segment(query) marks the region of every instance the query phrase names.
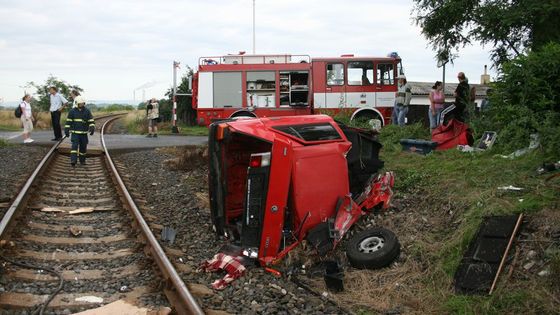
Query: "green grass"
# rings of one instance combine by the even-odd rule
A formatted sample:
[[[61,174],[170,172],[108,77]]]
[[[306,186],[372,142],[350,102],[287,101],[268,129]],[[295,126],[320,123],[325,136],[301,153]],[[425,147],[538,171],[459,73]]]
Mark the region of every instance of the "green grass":
[[[178,124],[179,133],[180,135],[195,136],[208,136],[208,129],[207,127],[199,126],[189,126],[185,124]],[[163,135],[173,135],[171,127],[172,128],[170,123],[164,123],[163,125],[162,123],[162,128],[158,128],[158,133],[159,133]]]
[[[126,127],[129,134],[147,134],[147,121],[143,112],[136,111],[134,112],[129,112],[124,119],[124,123]],[[208,128],[200,126],[187,126],[189,125],[178,123],[179,135],[194,136],[208,136]],[[158,134],[163,135],[178,135],[173,133],[172,132],[172,122],[162,122],[158,124]]]
[[[0,130],[5,131],[19,131],[23,129],[21,128],[16,126],[10,125],[0,124]]]
[[[452,314],[470,314],[474,315],[479,314],[497,314],[495,315],[503,314],[505,310],[510,314],[520,314],[529,311],[538,313],[537,309],[545,310],[537,305],[531,305],[531,294],[525,290],[516,290],[511,292],[506,292],[500,295],[486,296],[471,296],[459,295],[451,297],[445,304],[445,309]],[[531,309],[527,309],[530,305]],[[532,307],[537,307],[536,309]]]
[[[6,139],[4,139],[0,138],[0,147],[5,147],[10,146],[10,145]]]
[[[460,314],[549,313],[560,310],[560,302],[550,298],[551,292],[559,293],[558,287],[554,288],[542,277],[534,277],[510,284],[501,283],[491,297],[454,295],[451,287],[452,279],[464,252],[477,231],[483,217],[490,215],[522,214],[541,216],[544,210],[558,211],[560,202],[557,180],[555,185],[545,182],[546,176],[538,176],[535,171],[547,158],[538,150],[512,160],[496,156],[507,152],[462,153],[457,150],[437,151],[425,156],[402,151],[399,140],[403,138],[429,139],[429,133],[417,124],[403,128],[388,126],[382,129],[380,139],[384,146],[381,152],[381,159],[385,161],[385,169],[395,171],[395,191],[397,195],[423,199],[417,210],[423,214],[428,213],[436,220],[446,218],[445,207],[450,207],[455,213],[453,226],[446,225],[436,226],[423,237],[422,241],[415,242],[406,251],[411,259],[418,259],[427,265],[428,272],[419,280],[425,285],[422,295],[429,301],[437,301],[441,304],[436,308],[443,313]],[[560,275],[560,255],[553,255],[546,260],[553,274]],[[509,185],[525,188],[520,192],[506,192],[498,190],[499,186]],[[560,222],[551,221],[553,225]]]

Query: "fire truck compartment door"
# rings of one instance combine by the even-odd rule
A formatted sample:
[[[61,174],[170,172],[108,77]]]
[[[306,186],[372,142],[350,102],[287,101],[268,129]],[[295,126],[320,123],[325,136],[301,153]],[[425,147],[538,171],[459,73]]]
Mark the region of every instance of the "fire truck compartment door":
[[[348,107],[353,107],[357,108],[364,107],[375,107],[376,99],[376,97],[374,92],[367,92],[363,91],[365,92],[347,92],[346,95]]]
[[[214,103],[213,102],[213,72],[200,72],[198,82],[198,108],[213,108]]]
[[[377,92],[376,95],[376,106],[379,107],[392,107],[394,106],[395,96],[395,92]]]
[[[314,93],[313,96],[313,103],[315,108],[326,108],[326,93],[322,92],[318,92],[320,93]]]
[[[215,72],[213,75],[213,94],[214,96],[213,101],[214,107],[218,108],[227,107],[242,107],[242,79],[241,72]]]
[[[274,139],[272,149],[267,198],[264,210],[264,220],[261,237],[261,243],[259,249],[259,258],[267,263],[271,262],[274,257],[278,254],[281,245],[285,211],[287,206],[290,187],[293,152],[292,147],[288,140],[284,140]]]
[[[325,108],[338,108],[345,107],[347,106],[346,93],[343,91],[339,92],[327,92],[326,95],[326,104]]]

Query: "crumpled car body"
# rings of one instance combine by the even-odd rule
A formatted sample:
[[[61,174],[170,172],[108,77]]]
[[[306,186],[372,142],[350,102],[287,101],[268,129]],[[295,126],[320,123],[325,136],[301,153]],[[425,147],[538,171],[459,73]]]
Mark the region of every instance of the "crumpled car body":
[[[214,123],[210,126],[209,141],[209,192],[213,227],[217,234],[232,239],[242,248],[245,255],[257,259],[261,265],[269,265],[278,261],[306,238],[322,255],[334,248],[345,234],[360,217],[375,208],[387,208],[391,201],[394,178],[392,172],[379,173],[384,163],[377,158],[382,145],[375,138],[375,132],[348,127],[338,123],[327,115],[303,115],[298,116],[228,120]]]

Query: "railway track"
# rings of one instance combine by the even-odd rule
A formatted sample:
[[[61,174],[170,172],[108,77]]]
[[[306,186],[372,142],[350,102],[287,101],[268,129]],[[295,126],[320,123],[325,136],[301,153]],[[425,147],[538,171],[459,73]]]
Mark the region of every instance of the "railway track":
[[[103,140],[104,130],[116,117],[110,116],[96,119],[96,127],[101,130],[98,142],[91,138],[88,153],[87,165],[72,167],[65,152],[69,141],[64,140],[54,145],[41,162],[13,202],[0,223],[0,314],[69,314],[94,308],[119,300],[125,300],[132,305],[156,310],[169,305],[176,314],[201,314],[202,310],[177,273],[144,220],[118,173]]]

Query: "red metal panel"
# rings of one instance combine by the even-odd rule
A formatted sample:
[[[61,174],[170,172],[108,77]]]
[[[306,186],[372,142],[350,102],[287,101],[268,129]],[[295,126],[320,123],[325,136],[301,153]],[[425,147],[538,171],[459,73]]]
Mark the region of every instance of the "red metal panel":
[[[392,114],[393,108],[391,107],[378,107],[380,108],[376,108],[383,116],[384,120],[384,124],[385,126],[392,123],[391,118],[392,120]]]
[[[280,104],[280,78],[279,71],[275,71],[275,88],[276,86],[275,95],[275,107],[278,108],[279,108]]]
[[[321,62],[313,61],[312,66],[312,76],[313,88],[312,92],[317,93],[325,93],[326,89],[326,64],[325,62]]]
[[[277,70],[282,71],[309,71],[311,68],[311,63],[291,63],[289,64],[239,64],[235,65],[231,64],[205,65],[199,66],[199,72],[207,72],[230,71],[261,71],[266,70],[273,71]]]
[[[295,226],[299,226],[302,223],[297,221],[305,218],[307,213],[311,213],[303,224],[302,231],[300,235],[300,239],[305,235],[307,230],[333,216],[338,198],[349,194],[349,188],[347,164],[345,153],[351,148],[351,142],[345,142],[325,144],[317,146],[294,147],[294,156],[295,164],[292,169],[293,185],[292,190],[296,214],[296,219]]]
[[[397,61],[397,62],[401,60],[400,58],[384,57],[366,56],[362,56],[358,57],[326,57],[312,58],[313,62],[319,61],[323,62],[340,61],[354,61],[368,59],[383,61],[391,62],[393,61]]]
[[[272,143],[276,137],[283,137],[285,140],[290,138],[272,128],[275,126],[280,126],[294,124],[310,124],[329,123],[334,127],[341,136],[342,140],[346,141],[347,140],[340,128],[336,125],[331,117],[324,115],[303,115],[305,116],[291,117],[293,116],[283,117],[279,117],[256,119],[249,119],[228,123],[232,129],[239,132],[263,138]],[[302,139],[299,143],[304,143]],[[297,143],[292,144],[297,146]]]
[[[194,73],[193,75],[192,86],[192,102],[191,104],[193,109],[196,109],[198,106],[198,73]]]
[[[262,231],[261,242],[259,249],[259,259],[263,265],[267,265],[271,263],[278,253],[281,245],[285,211],[287,204],[291,177],[290,176],[292,164],[292,148],[291,141],[279,138],[276,138],[272,147],[272,155],[267,199],[264,211],[264,222]]]
[[[247,74],[244,70],[242,73],[241,83],[242,87],[241,86],[242,92],[242,107],[245,108],[248,106],[247,101],[247,84],[246,82]]]

